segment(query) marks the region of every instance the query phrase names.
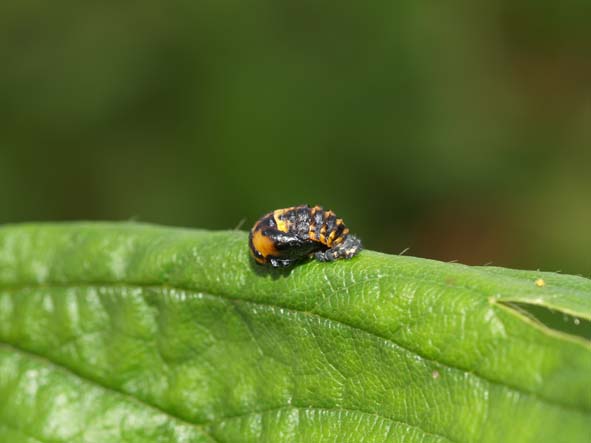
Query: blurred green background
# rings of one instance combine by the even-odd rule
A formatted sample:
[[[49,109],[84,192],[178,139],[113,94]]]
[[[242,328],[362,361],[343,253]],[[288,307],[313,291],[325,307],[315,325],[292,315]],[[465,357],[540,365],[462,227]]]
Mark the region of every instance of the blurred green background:
[[[263,212],[300,203],[321,204],[336,211],[369,248],[395,254],[408,247],[410,255],[462,262],[591,274],[591,1],[514,0],[441,2],[431,1],[326,2],[234,1],[53,2],[29,0],[3,0],[0,5],[0,222],[85,219],[135,220],[212,229],[233,229],[244,219],[246,230]]]

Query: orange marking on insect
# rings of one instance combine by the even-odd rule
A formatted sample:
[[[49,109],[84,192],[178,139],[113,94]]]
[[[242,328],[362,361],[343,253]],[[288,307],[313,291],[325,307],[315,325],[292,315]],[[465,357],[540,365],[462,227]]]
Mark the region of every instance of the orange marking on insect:
[[[315,239],[316,226],[314,222],[311,222],[310,227],[309,225],[308,236],[311,239]]]
[[[273,217],[276,224],[277,228],[279,231],[287,233],[289,229],[289,225],[287,221],[281,218],[288,211],[285,209],[278,209],[280,210],[275,210],[273,213]]]
[[[322,225],[320,232],[320,237],[319,239],[321,243],[326,244],[326,235],[327,227],[326,225]]]
[[[330,234],[326,240],[326,243],[328,247],[331,247],[334,239],[336,235],[336,231],[334,229]]]
[[[274,243],[272,239],[263,235],[261,230],[256,230],[253,235],[252,242],[257,251],[258,251],[262,254],[264,258],[270,255],[276,255],[277,251]]]

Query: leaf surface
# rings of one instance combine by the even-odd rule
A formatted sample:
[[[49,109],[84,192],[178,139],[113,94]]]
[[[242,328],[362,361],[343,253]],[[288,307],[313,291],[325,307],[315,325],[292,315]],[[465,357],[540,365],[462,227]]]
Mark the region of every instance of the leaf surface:
[[[586,333],[591,313],[591,281],[581,277],[486,267],[474,267],[364,251],[353,260],[330,263],[309,262],[285,272],[267,271],[250,262],[245,232],[214,232],[168,228],[132,223],[21,224],[0,229],[0,441],[21,442],[409,442],[586,442],[591,434],[591,337]],[[582,329],[576,334],[556,323],[546,322],[522,307],[531,305],[566,315]]]

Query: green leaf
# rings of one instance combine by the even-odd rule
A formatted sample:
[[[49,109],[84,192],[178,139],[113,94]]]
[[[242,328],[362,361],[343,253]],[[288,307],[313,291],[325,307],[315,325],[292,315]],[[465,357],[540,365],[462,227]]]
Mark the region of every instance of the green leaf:
[[[131,223],[21,224],[0,228],[0,442],[364,442],[586,442],[591,434],[591,281],[581,277],[454,264],[364,251],[355,259],[328,263],[309,262],[285,272],[266,271],[250,262],[245,232],[213,232],[165,228]],[[568,328],[543,316],[558,312],[573,324]]]

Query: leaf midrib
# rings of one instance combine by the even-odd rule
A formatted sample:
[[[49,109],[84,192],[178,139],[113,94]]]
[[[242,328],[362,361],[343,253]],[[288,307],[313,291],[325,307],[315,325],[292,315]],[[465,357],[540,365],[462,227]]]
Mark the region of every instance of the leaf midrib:
[[[433,436],[451,443],[460,443],[445,435],[423,429],[416,425],[371,411],[339,407],[335,408],[325,408],[309,406],[289,405],[278,406],[261,410],[250,411],[240,415],[224,416],[208,421],[196,423],[159,406],[134,395],[106,384],[97,379],[82,373],[48,356],[29,349],[26,349],[12,343],[0,341],[0,346],[52,366],[61,371],[74,376],[104,390],[120,395],[140,404],[145,407],[150,408],[183,424],[194,427],[200,430],[213,441],[217,441],[206,428],[227,420],[279,410],[290,409],[333,411],[345,411],[378,417],[393,424],[400,424],[419,431],[424,434]],[[290,312],[302,315],[307,315],[326,320],[362,332],[376,339],[383,340],[408,352],[413,353],[387,339],[380,337],[365,330],[346,323],[310,312],[298,310],[276,304],[255,302],[250,300],[211,294],[193,289],[188,289],[165,285],[116,283],[91,283],[82,283],[27,285],[0,287],[0,291],[9,291],[30,290],[42,288],[77,289],[93,288],[98,289],[105,288],[148,289],[161,291],[166,290],[182,291],[189,294],[223,300],[229,302],[269,308],[280,308]]]
[[[161,284],[150,284],[114,282],[71,282],[67,283],[46,283],[39,285],[15,285],[0,287],[0,290],[10,291],[31,290],[42,288],[80,289],[89,288],[106,288],[147,289],[162,291],[167,290],[182,291],[189,294],[198,294],[230,302],[240,302],[262,307],[280,308],[297,314],[306,315],[332,322],[366,334],[419,357],[428,362],[436,364],[448,369],[469,373],[480,379],[493,385],[512,390],[520,394],[533,397],[547,405],[583,414],[588,414],[589,410],[558,401],[556,399],[548,398],[539,393],[530,391],[522,387],[512,385],[492,379],[470,369],[433,359],[418,352],[374,331],[369,330],[329,316],[310,311],[299,310],[291,306],[274,303],[266,303],[238,297],[214,294],[192,288],[184,288],[176,286]],[[382,417],[389,420],[394,420],[388,417]],[[409,426],[414,425],[404,423]]]

